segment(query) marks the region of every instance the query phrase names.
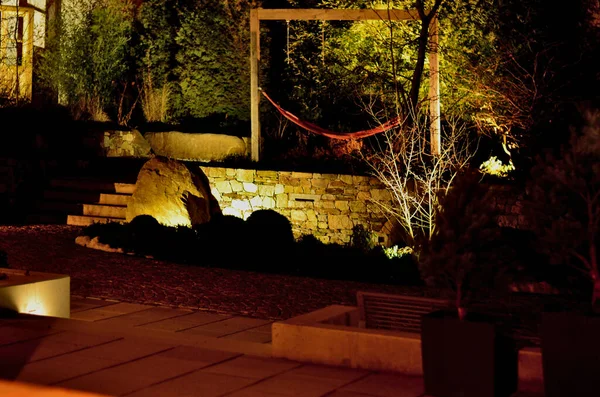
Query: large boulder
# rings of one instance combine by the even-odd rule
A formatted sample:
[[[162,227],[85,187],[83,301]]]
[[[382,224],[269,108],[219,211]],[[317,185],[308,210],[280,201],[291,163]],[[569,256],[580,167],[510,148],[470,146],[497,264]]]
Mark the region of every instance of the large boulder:
[[[150,145],[155,154],[181,160],[187,160],[208,162],[213,161],[221,161],[231,156],[247,157],[249,152],[248,145],[248,139],[239,137],[220,134],[202,133],[185,133],[174,131],[169,132],[157,132],[153,133],[149,132],[144,136]]]
[[[180,225],[190,227],[210,221],[212,215],[221,213],[218,202],[211,193],[208,179],[199,167],[189,167],[182,162],[161,157],[156,157],[146,162],[138,174],[135,191],[128,203],[125,219],[129,222],[137,216],[144,215],[150,215],[163,225],[172,226]]]

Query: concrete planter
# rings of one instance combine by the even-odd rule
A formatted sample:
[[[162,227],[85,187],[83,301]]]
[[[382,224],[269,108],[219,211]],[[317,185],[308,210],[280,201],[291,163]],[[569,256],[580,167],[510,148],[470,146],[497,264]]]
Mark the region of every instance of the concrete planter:
[[[10,269],[0,268],[0,274],[5,274],[9,277],[0,281],[0,307],[23,313],[56,317],[70,318],[70,277],[65,275],[36,272],[31,272],[27,276],[24,271]]]
[[[541,336],[543,364],[545,379],[545,393],[546,397],[575,396],[599,396],[598,377],[600,373],[600,315],[590,313],[586,314],[570,312],[545,312],[542,316]]]
[[[424,380],[426,394],[431,396],[482,397],[509,397],[516,391],[517,381],[517,350],[510,338],[504,337],[492,319],[472,313],[464,320],[459,320],[455,309],[453,312],[437,311],[423,316],[421,337],[422,343]]]
[[[423,376],[421,344],[420,334],[359,328],[359,312],[357,307],[334,305],[284,321],[272,323],[272,344],[273,356],[305,362],[380,371],[390,371],[416,376]],[[519,351],[518,362],[518,390],[540,393],[543,389],[541,354],[539,349],[527,348]]]

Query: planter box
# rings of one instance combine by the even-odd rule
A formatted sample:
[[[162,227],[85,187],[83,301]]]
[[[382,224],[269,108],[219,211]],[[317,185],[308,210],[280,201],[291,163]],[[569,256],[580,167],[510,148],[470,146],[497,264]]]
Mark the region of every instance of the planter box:
[[[0,307],[23,313],[56,317],[70,318],[70,277],[65,275],[36,272],[31,272],[26,276],[24,271],[10,269],[0,268],[0,274],[5,273],[9,278],[0,281]]]
[[[598,396],[598,378],[600,374],[600,315],[587,315],[575,313],[558,312],[554,313],[543,313],[541,332],[543,368],[546,397],[571,396]]]
[[[501,336],[492,321],[484,318],[476,318],[460,321],[454,313],[438,311],[423,316],[422,325],[422,347],[425,390],[427,395],[449,397],[508,397],[517,390],[517,349],[511,341]]]
[[[273,356],[304,362],[365,369],[376,371],[388,371],[417,376],[423,376],[422,362],[421,339],[419,334],[415,333],[359,328],[359,310],[355,307],[333,305],[289,320],[272,323],[272,346]],[[529,348],[519,351],[518,360],[519,390],[540,394],[543,389],[541,354],[539,349]]]

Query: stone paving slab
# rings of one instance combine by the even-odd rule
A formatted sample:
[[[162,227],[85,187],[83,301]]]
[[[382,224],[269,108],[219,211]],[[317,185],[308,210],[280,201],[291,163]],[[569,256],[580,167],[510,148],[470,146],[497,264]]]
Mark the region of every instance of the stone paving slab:
[[[46,385],[52,385],[65,380],[73,378],[106,368],[119,364],[119,361],[87,357],[74,353],[65,355],[46,360],[38,361],[34,363],[26,364],[13,379],[18,381]]]
[[[29,363],[72,352],[114,341],[119,338],[103,335],[92,335],[67,331],[53,334],[42,338],[14,343],[0,347],[0,357],[23,357],[25,362]]]
[[[215,337],[222,337],[234,334],[271,323],[272,321],[268,320],[264,320],[246,317],[241,317],[238,316],[220,321],[213,322],[203,325],[181,331],[182,333],[203,334]]]
[[[99,371],[64,382],[58,383],[57,386],[85,391],[98,392],[110,395],[122,395],[146,388],[154,384],[180,376],[214,363],[228,360],[237,355],[231,353],[212,351],[207,351],[203,349],[193,349],[187,348],[178,354],[177,350],[181,350],[185,348],[178,347],[173,349],[137,360]]]
[[[268,358],[254,357],[243,355],[232,360],[208,367],[202,371],[205,372],[226,375],[237,376],[257,380],[267,378],[290,370],[301,366],[301,364],[287,360]]]
[[[413,377],[396,374],[371,374],[355,382],[349,384],[341,388],[340,391],[366,394],[379,397],[415,397],[422,396],[424,392],[423,377]]]
[[[331,366],[307,364],[288,372],[288,374],[293,375],[305,376],[328,379],[334,380],[338,380],[345,383],[349,383],[365,377],[371,372],[360,369],[340,368]]]
[[[73,297],[71,301],[78,309],[72,313],[72,319],[94,322],[110,328],[119,327],[139,327],[168,332],[177,332],[258,343],[271,343],[271,321],[239,316],[231,316],[206,312],[145,305],[110,302],[102,305],[102,301],[94,302],[89,299]]]
[[[267,379],[257,383],[247,388],[249,392],[287,396],[302,397],[319,397],[332,392],[345,384],[344,381],[285,373]]]
[[[95,299],[71,296],[71,302],[70,306],[71,314],[77,312],[114,304],[116,303],[100,299]]]
[[[222,396],[232,392],[246,387],[255,382],[255,380],[241,377],[209,373],[200,371],[197,371],[192,373],[158,384],[128,395],[131,397],[163,397],[167,396],[212,397]]]
[[[181,331],[203,325],[228,319],[233,316],[205,312],[201,311],[193,311],[189,310],[187,315],[178,316],[173,318],[163,320],[145,324],[140,327],[156,330],[159,330],[172,332]]]
[[[231,393],[230,393],[225,396],[230,397],[280,397],[283,395],[279,394],[275,394],[263,392],[247,389],[241,389],[241,390]],[[361,397],[365,397],[363,394]]]
[[[260,343],[268,344],[272,342],[272,334],[269,332],[256,332],[252,329],[246,330],[228,335],[222,337],[225,339],[229,339],[246,341]]]
[[[104,325],[131,326],[137,326],[172,318],[175,318],[189,314],[189,311],[181,310],[177,310],[169,308],[146,306],[147,308],[141,311],[137,311],[132,313],[106,319],[98,320],[99,323]]]
[[[55,330],[41,329],[36,328],[34,329],[26,328],[12,324],[10,325],[4,325],[0,321],[0,346],[28,340],[37,339],[41,337],[53,334],[60,331]]]
[[[76,312],[71,314],[71,319],[87,321],[95,321],[102,320],[146,310],[150,307],[147,305],[128,303],[114,303],[116,304],[109,305]]]
[[[80,351],[81,352],[74,353],[84,357],[98,358],[122,362],[126,362],[171,349],[177,346],[175,343],[171,344],[163,343],[154,343],[146,341],[141,341],[134,338],[123,338],[110,343]]]

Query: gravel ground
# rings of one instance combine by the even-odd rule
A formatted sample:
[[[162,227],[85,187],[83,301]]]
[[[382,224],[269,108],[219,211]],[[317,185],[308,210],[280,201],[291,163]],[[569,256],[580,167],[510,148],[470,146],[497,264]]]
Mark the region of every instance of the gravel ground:
[[[73,242],[82,229],[78,227],[59,225],[38,225],[34,226],[0,226],[0,249],[8,253],[8,262],[11,268],[66,274],[71,277],[71,294],[76,296],[118,300],[125,302],[189,308],[275,320],[286,319],[333,304],[356,305],[356,291],[363,290],[392,293],[419,294],[414,288],[396,286],[378,285],[356,282],[328,280],[215,268],[191,266],[115,253],[109,253],[79,246]]]

